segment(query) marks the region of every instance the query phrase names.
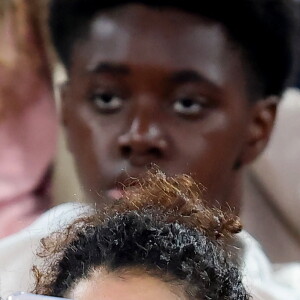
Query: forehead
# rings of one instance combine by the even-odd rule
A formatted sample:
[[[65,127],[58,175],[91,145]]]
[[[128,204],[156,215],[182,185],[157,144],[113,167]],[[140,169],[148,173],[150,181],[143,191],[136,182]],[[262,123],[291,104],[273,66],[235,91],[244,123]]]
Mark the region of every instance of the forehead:
[[[77,300],[117,300],[121,299],[124,300],[151,300],[155,299],[166,300],[186,300],[183,289],[181,289],[179,285],[169,285],[161,280],[145,274],[141,273],[137,275],[131,274],[130,273],[126,274],[108,273],[101,271],[100,272],[96,271],[86,279],[80,280],[67,296]]]
[[[107,10],[96,15],[90,24],[88,34],[74,46],[73,63],[79,63],[82,68],[92,69],[100,62],[125,63],[134,66],[152,67],[166,70],[195,69],[205,72],[205,76],[221,84],[228,73],[237,73],[241,71],[242,65],[239,51],[228,38],[226,31],[222,25],[180,10],[168,8],[160,10],[139,5],[130,5]]]

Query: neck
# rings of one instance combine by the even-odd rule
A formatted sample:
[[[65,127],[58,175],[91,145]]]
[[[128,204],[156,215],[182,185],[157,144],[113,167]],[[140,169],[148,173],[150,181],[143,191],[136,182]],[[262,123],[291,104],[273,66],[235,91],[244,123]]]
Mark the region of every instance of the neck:
[[[240,212],[242,203],[243,189],[243,185],[244,171],[240,170],[235,172],[237,172],[237,173],[233,180],[232,188],[228,190],[226,196],[225,194],[226,200],[227,198],[226,204],[228,204],[230,208],[236,215],[240,215]],[[228,207],[225,208],[228,209]]]

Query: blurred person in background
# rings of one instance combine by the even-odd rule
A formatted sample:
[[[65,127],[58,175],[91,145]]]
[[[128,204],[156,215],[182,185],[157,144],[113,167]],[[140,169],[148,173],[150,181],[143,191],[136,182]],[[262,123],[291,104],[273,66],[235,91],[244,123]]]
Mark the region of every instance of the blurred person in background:
[[[290,43],[290,17],[284,1],[267,0],[261,1],[248,0],[229,3],[203,2],[200,12],[193,3],[187,2],[177,4],[149,2],[149,6],[135,5],[126,2],[69,1],[52,1],[50,24],[55,45],[68,72],[69,80],[63,89],[63,118],[66,127],[69,147],[74,155],[81,182],[91,203],[98,202],[100,208],[104,204],[98,201],[100,192],[113,199],[122,197],[122,186],[130,184],[130,177],[141,177],[151,163],[157,164],[166,174],[187,173],[193,175],[196,181],[207,187],[206,197],[212,204],[218,202],[223,209],[230,207],[238,213],[240,209],[242,193],[242,176],[247,165],[262,152],[268,141],[273,127],[278,101],[285,87],[292,62]],[[272,267],[256,242],[244,232],[240,237],[246,276],[253,286],[269,295],[270,299],[298,299],[295,288],[274,280]],[[27,243],[29,239],[36,240],[49,231],[49,216],[60,214],[64,219],[71,206],[64,206],[46,214],[22,241]],[[11,248],[17,244],[2,244],[3,249]],[[58,228],[62,219],[57,219],[56,224],[52,229]],[[16,289],[18,284],[13,285],[6,289]],[[47,227],[45,231],[37,230],[42,226]]]
[[[40,23],[42,1],[8,0],[1,0],[0,5],[0,134],[0,238],[11,235],[28,226],[51,206],[50,188],[51,168],[55,151],[57,124],[57,120],[52,90],[51,73],[44,37]]]

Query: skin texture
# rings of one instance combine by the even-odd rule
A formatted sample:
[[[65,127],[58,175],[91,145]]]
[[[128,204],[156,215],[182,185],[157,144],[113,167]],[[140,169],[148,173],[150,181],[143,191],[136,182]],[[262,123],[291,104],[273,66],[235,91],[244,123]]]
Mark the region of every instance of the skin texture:
[[[99,270],[94,272],[88,280],[81,280],[68,295],[71,299],[78,300],[117,300],[121,299],[126,300],[151,300],[155,299],[166,300],[186,300],[183,291],[177,286],[173,286],[151,276],[143,274],[133,275],[135,274],[122,274],[108,273]]]
[[[222,25],[202,19],[194,15],[170,8],[160,11],[138,5],[130,5],[102,12],[95,17],[85,38],[78,41],[74,47],[68,82],[63,91],[63,113],[70,149],[74,154],[80,179],[91,201],[99,201],[99,193],[115,196],[122,184],[129,184],[128,177],[141,177],[152,162],[157,165],[168,175],[183,173],[189,174],[206,187],[205,195],[210,203],[220,203],[223,208],[232,207],[238,212],[240,204],[240,184],[243,166],[251,161],[261,152],[268,140],[275,116],[276,106],[273,99],[255,102],[250,101],[247,86],[247,72],[242,55],[229,39]]]

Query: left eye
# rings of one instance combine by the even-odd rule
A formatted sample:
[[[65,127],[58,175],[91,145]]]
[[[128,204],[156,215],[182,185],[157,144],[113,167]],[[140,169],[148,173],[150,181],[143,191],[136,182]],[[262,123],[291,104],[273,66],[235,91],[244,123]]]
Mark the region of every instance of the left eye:
[[[188,116],[190,115],[191,116],[199,114],[204,108],[204,103],[198,100],[194,100],[196,99],[185,97],[187,98],[182,98],[174,102],[173,107],[173,108],[176,113]]]
[[[118,110],[122,107],[123,101],[120,97],[113,93],[112,93],[102,92],[104,93],[99,93],[92,96],[91,99],[94,103],[99,111],[105,113],[113,112]]]

